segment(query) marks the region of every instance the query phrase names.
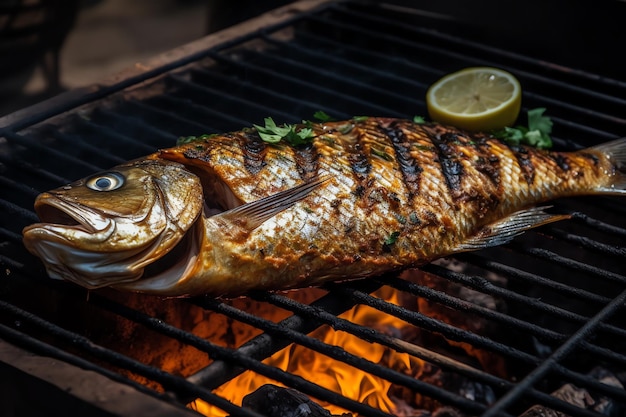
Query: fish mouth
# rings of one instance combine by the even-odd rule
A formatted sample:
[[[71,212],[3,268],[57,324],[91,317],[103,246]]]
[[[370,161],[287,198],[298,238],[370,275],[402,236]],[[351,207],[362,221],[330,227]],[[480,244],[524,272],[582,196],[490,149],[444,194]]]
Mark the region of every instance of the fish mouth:
[[[110,230],[113,222],[96,211],[87,208],[76,203],[70,203],[50,193],[44,193],[37,198],[35,205],[35,210],[41,222],[28,226],[24,231],[24,233],[38,232],[48,234],[57,238],[66,239],[66,232],[69,230],[104,239],[108,238],[108,233],[100,234]]]

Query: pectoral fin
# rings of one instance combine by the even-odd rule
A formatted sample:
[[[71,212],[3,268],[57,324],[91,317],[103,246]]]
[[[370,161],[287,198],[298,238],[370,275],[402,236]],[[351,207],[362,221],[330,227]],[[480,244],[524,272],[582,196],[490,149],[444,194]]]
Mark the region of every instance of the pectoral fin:
[[[537,207],[516,212],[507,217],[496,222],[485,226],[479,230],[476,234],[458,246],[455,251],[471,251],[504,244],[508,243],[515,238],[527,230],[553,222],[571,218],[567,215],[555,215],[544,212],[543,210],[550,207]]]
[[[328,180],[328,176],[323,178],[317,178],[284,191],[279,192],[273,195],[248,203],[242,205],[214,216],[218,220],[225,221],[236,226],[246,232],[250,232],[272,217],[289,208],[306,197],[318,187]]]

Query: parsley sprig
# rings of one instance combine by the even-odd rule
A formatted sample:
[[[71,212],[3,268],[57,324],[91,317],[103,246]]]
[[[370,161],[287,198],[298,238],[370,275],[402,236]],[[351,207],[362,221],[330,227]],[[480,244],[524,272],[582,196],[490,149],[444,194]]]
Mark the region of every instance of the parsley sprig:
[[[199,136],[192,136],[180,137],[178,138],[176,143],[177,145],[181,145],[193,142],[200,141],[204,141],[210,139],[214,137],[219,136],[218,134],[203,134]]]
[[[543,149],[548,149],[552,147],[552,141],[550,136],[552,129],[553,123],[549,117],[543,115],[545,108],[536,108],[528,111],[528,127],[519,125],[515,127],[505,127],[504,129],[494,132],[494,136],[503,140],[512,145],[517,145],[524,144]]]
[[[291,124],[285,124],[278,126],[271,117],[264,118],[265,126],[253,124],[262,140],[269,143],[277,143],[283,140],[292,145],[301,145],[310,142],[314,135],[311,128],[302,128],[297,131],[297,125]]]

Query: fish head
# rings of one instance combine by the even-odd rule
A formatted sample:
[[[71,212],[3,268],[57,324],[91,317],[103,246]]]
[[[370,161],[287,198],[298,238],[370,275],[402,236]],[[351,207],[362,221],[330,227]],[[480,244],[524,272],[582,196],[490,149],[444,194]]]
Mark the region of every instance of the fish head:
[[[39,195],[35,202],[35,210],[41,222],[26,227],[23,232],[23,241],[29,251],[42,259],[50,277],[72,281],[87,288],[96,288],[127,283],[139,280],[144,274],[144,269],[162,258],[178,245],[203,211],[203,192],[199,178],[179,163],[154,159],[147,159],[127,163]]]

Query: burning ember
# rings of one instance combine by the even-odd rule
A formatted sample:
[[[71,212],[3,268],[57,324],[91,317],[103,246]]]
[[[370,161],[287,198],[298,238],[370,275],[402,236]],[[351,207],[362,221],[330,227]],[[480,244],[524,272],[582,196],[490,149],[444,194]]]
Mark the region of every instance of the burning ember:
[[[287,371],[351,399],[371,406],[386,412],[397,414],[398,399],[393,397],[390,382],[304,347],[292,344],[264,361],[265,364]],[[381,345],[370,343],[343,331],[336,331],[328,326],[324,326],[309,335],[330,345],[337,346],[354,355],[384,366],[412,375],[419,374],[424,362],[405,353],[400,353]],[[407,323],[395,317],[386,314],[368,306],[358,305],[340,316],[349,321],[375,329],[383,333],[397,334]],[[275,381],[251,371],[247,371],[218,388],[214,392],[236,404],[241,404],[244,396],[267,384],[281,385]],[[226,416],[225,412],[200,400],[196,400],[188,406],[207,416]],[[398,292],[389,287],[383,287],[373,295],[397,305],[400,304]],[[348,411],[328,403],[318,402],[332,414],[341,414]]]

